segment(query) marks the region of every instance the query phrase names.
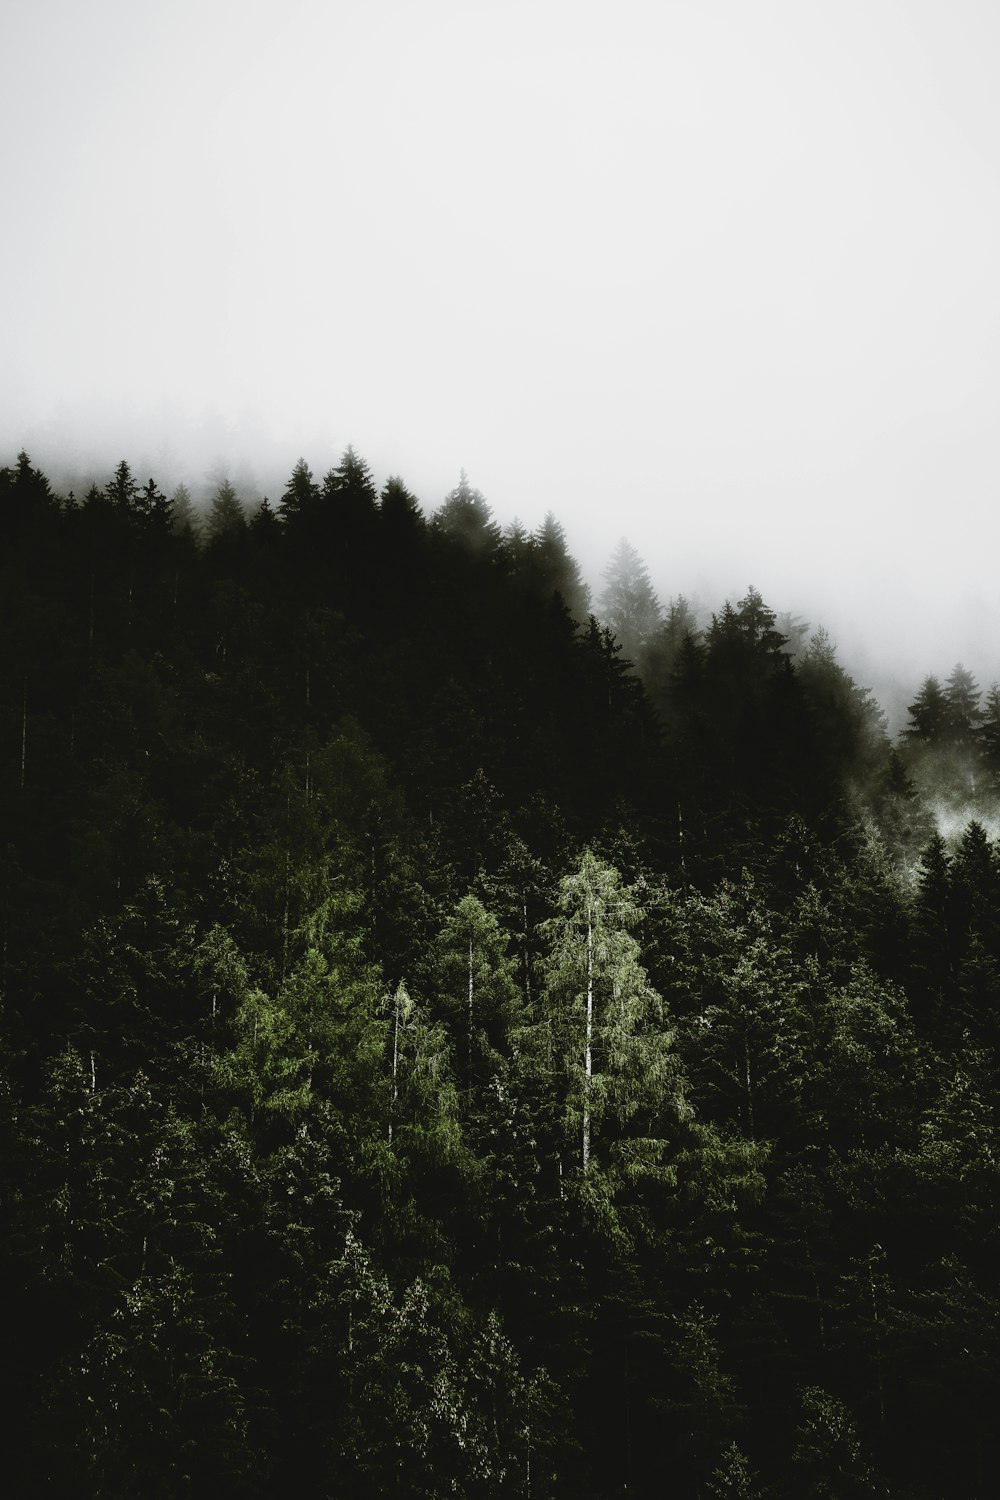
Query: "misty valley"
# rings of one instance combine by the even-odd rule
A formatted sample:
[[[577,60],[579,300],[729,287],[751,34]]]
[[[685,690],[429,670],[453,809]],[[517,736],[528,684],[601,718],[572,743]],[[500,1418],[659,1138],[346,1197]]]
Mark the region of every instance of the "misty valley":
[[[751,588],[732,601],[659,600],[646,561],[622,539],[592,593],[556,516],[502,527],[467,476],[428,514],[398,477],[379,489],[352,448],[321,478],[300,459],[279,495],[251,503],[224,477],[201,493],[140,478],[125,461],[84,492],[59,493],[25,452],[0,469],[0,1109],[7,1493],[20,1496],[259,1497],[769,1500],[986,1500],[1000,1464],[1000,690],[951,661],[927,661],[899,733],[838,658],[835,642]]]

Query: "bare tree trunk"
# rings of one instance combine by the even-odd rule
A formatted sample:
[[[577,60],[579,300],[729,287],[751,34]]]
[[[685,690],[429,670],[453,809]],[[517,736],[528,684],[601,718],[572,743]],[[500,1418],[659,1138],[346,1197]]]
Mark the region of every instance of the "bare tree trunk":
[[[748,1119],[748,1134],[751,1141],[755,1140],[754,1123],[752,1076],[751,1070],[748,1039],[744,1037],[744,1064]]]
[[[474,984],[473,973],[473,940],[470,933],[468,949],[468,1031],[467,1064],[470,1088],[472,1081],[473,1013]]]
[[[594,965],[593,952],[593,925],[591,904],[588,902],[587,921],[587,999],[584,1066],[583,1138],[582,1143],[582,1172],[586,1175],[589,1164],[591,1141],[590,1095],[592,1076],[592,1044],[594,993],[593,970]]]
[[[393,1120],[398,1094],[398,1085],[397,1081],[399,1050],[400,1004],[400,992],[397,986],[395,1001],[393,1037],[392,1084],[392,1094],[388,1132],[388,1143],[392,1144],[393,1130]]]

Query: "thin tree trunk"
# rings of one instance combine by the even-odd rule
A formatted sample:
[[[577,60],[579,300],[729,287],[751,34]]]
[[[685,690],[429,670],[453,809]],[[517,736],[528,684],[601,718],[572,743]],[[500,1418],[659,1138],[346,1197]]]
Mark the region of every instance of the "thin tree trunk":
[[[753,1091],[748,1039],[744,1037],[744,1064],[748,1119],[748,1132],[751,1142],[755,1139],[753,1103]]]
[[[398,1072],[400,1009],[400,998],[399,987],[396,989],[393,1037],[392,1086],[392,1094],[388,1132],[388,1141],[391,1146],[393,1134],[393,1120],[398,1094],[397,1076]]]
[[[593,970],[593,932],[592,909],[588,902],[587,923],[587,1000],[584,1067],[583,1137],[582,1144],[582,1170],[585,1176],[588,1170],[591,1142],[590,1096],[592,1075],[592,1042],[594,993]]]
[[[473,1006],[474,990],[473,967],[473,940],[470,933],[468,949],[468,1031],[467,1064],[470,1089],[472,1082],[472,1056],[473,1034]]]

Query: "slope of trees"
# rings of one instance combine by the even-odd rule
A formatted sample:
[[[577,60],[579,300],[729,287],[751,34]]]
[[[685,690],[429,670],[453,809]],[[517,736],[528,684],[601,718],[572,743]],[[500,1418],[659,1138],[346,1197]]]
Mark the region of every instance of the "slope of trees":
[[[998,1461],[1000,1302],[996,1293],[1000,1012],[1000,852],[985,818],[965,819],[948,840],[932,832],[936,804],[976,811],[1000,775],[997,703],[961,669],[921,687],[899,747],[822,632],[793,644],[757,591],[721,607],[702,631],[682,597],[662,611],[641,564],[619,549],[598,621],[558,521],[503,531],[465,475],[430,520],[397,476],[378,494],[366,463],[351,450],[321,480],[300,460],[276,504],[249,512],[220,480],[202,540],[189,493],[141,483],[123,461],[103,488],[60,499],[25,454],[0,472],[0,1175],[10,1492],[35,1495],[763,1497],[986,1495]]]

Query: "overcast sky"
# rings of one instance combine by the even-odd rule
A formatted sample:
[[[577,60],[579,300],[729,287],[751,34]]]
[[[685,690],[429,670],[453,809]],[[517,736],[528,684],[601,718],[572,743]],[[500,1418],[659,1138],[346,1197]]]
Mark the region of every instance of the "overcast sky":
[[[284,474],[301,452],[319,472],[351,441],[381,477],[397,471],[432,509],[465,468],[503,521],[556,512],[593,581],[619,534],[639,547],[662,594],[701,594],[710,605],[755,583],[772,604],[827,623],[853,664],[866,638],[876,679],[883,660],[918,677],[964,659],[985,681],[1000,675],[1000,6],[968,0],[500,0],[2,0],[0,117],[0,463],[26,442],[43,468],[67,440],[88,453],[174,467],[197,448],[189,434],[234,426],[229,464],[275,462]]]

